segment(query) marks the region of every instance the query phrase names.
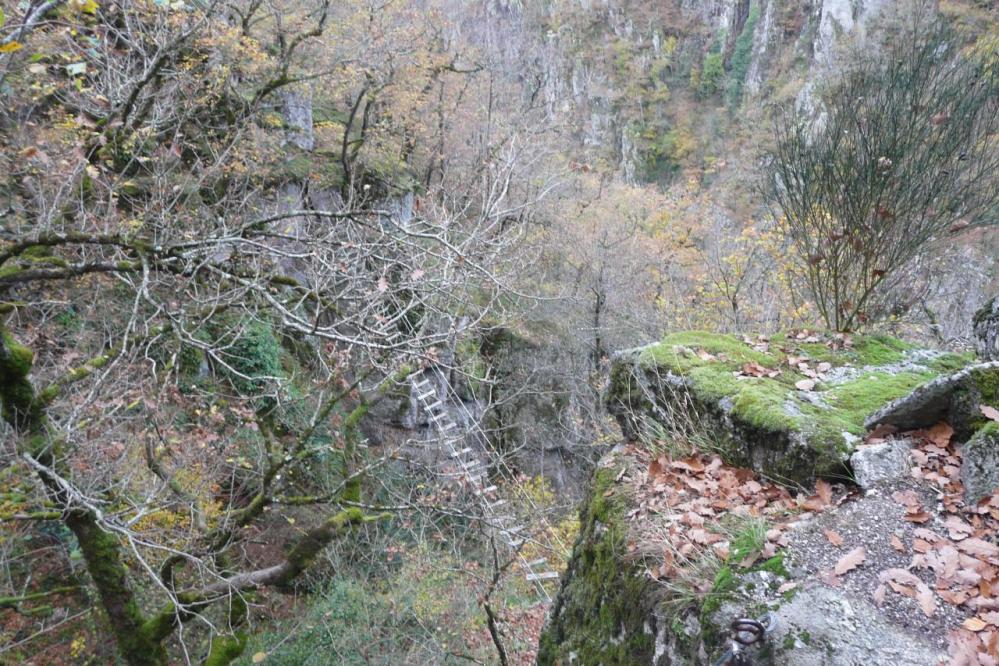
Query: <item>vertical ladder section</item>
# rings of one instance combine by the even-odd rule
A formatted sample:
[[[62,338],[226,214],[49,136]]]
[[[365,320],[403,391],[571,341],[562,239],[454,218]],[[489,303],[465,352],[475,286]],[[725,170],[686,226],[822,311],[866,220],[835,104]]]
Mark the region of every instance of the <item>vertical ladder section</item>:
[[[495,510],[507,504],[508,500],[494,497],[498,487],[489,483],[485,465],[476,459],[468,459],[468,454],[474,453],[473,448],[464,446],[464,438],[447,411],[445,401],[440,397],[432,382],[425,378],[417,379],[412,379],[412,389],[420,408],[427,414],[430,427],[437,432],[439,441],[443,443],[447,457],[457,464],[457,472],[445,473],[445,477],[461,481],[479,501],[484,516],[501,539],[519,558],[526,581],[533,582],[547,600],[552,601],[542,581],[559,579],[560,574],[546,569],[546,558],[527,561],[519,550],[526,542],[526,538],[520,535],[526,531],[524,526],[517,523],[514,516],[509,514],[501,515]]]

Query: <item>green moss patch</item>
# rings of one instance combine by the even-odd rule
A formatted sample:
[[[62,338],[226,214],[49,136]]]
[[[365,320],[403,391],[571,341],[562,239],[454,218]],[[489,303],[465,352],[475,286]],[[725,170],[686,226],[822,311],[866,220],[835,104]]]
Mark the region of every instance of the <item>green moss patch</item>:
[[[619,468],[609,467],[596,469],[589,499],[582,509],[580,536],[575,546],[563,587],[556,601],[551,620],[541,637],[537,663],[541,665],[567,663],[570,654],[575,654],[579,664],[617,664],[650,663],[654,650],[654,636],[644,631],[645,624],[655,605],[653,591],[635,563],[629,561],[627,545],[628,524],[624,517],[631,501],[615,483]]]
[[[815,335],[799,336],[776,335],[766,343],[748,343],[734,336],[697,331],[674,333],[626,358],[619,359],[612,371],[608,403],[627,420],[627,413],[651,415],[648,386],[661,403],[677,402],[675,392],[678,385],[694,399],[680,403],[686,409],[694,408],[697,418],[719,432],[720,452],[732,464],[750,465],[767,475],[793,481],[804,481],[815,475],[837,475],[843,472],[855,438],[865,434],[864,420],[890,401],[904,396],[925,382],[964,367],[972,360],[968,354],[916,354],[911,344],[883,335],[843,337]],[[999,393],[999,387],[986,386],[981,394]],[[799,389],[802,381],[815,382],[809,391]],[[804,448],[786,459],[781,452]],[[644,378],[636,382],[636,373]],[[807,367],[796,365],[803,360]]]

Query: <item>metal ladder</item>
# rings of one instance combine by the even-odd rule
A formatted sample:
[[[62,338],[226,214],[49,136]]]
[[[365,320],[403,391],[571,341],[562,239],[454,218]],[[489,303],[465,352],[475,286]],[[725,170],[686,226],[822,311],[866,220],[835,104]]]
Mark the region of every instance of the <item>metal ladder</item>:
[[[496,498],[497,486],[490,485],[486,465],[468,457],[474,450],[464,446],[464,436],[445,408],[445,403],[438,395],[435,386],[426,377],[418,378],[414,376],[411,381],[418,405],[427,413],[430,426],[436,433],[449,459],[457,465],[458,472],[448,476],[463,483],[479,502],[484,518],[500,537],[500,541],[506,545],[518,558],[526,580],[534,583],[542,595],[550,602],[551,598],[542,584],[545,580],[559,579],[560,573],[544,569],[548,559],[543,557],[529,562],[519,551],[526,539],[525,527],[517,523],[515,516],[498,512],[499,508],[507,504],[508,500]]]

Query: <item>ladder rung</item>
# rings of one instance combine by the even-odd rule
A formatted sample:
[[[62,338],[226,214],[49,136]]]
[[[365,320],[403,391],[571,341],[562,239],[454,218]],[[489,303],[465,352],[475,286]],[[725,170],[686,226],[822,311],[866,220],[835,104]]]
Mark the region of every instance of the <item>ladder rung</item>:
[[[538,581],[543,580],[556,579],[560,577],[560,574],[556,572],[543,572],[541,573],[531,573],[526,575],[525,577],[527,581]]]
[[[456,428],[455,422],[449,421],[442,426],[442,430],[447,430],[451,429]],[[436,420],[443,420],[447,415],[442,415],[438,417],[437,415],[431,415]]]
[[[484,471],[478,470],[469,470],[463,470],[448,472],[441,472],[440,475],[446,478],[458,478],[473,477],[478,478],[484,476]]]
[[[487,508],[492,509],[509,503],[509,500],[505,499],[500,499],[496,501],[487,504]]]
[[[428,411],[429,410],[443,409],[445,406],[444,401],[438,400],[427,407]]]
[[[497,487],[494,485],[486,488],[480,489],[475,490],[475,494],[479,496],[491,493],[496,491]]]
[[[537,566],[547,563],[547,558],[542,557],[528,562],[524,565],[528,568],[532,569]]]
[[[418,394],[417,397],[418,400],[423,401],[428,399],[432,397],[436,397],[437,395],[435,390],[430,391],[422,394]]]
[[[465,454],[472,452],[474,450],[470,447],[467,447],[459,451],[454,451],[449,454],[451,458],[458,458]]]

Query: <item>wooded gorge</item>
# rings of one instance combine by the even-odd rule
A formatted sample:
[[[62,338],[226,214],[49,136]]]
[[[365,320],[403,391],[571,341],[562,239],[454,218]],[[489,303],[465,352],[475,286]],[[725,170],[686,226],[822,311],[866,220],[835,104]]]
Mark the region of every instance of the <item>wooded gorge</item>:
[[[857,652],[825,645],[849,630],[809,625],[794,608],[815,602],[808,594],[876,595],[882,614],[925,613],[925,625],[880,629],[892,654],[866,663],[999,664],[999,476],[999,263],[999,16],[991,1],[732,0],[0,0],[0,662],[39,664],[711,664],[728,647],[728,614],[780,614],[783,632],[752,663],[857,663]],[[899,496],[896,539],[922,561],[876,549],[871,522],[893,513],[876,499]]]

